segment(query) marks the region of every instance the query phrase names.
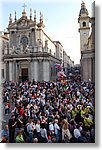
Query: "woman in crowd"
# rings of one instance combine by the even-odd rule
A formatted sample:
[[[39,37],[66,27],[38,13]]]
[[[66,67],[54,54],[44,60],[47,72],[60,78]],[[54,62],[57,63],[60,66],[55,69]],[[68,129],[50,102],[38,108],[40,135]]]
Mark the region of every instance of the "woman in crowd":
[[[65,136],[69,137],[68,138],[69,143],[70,141],[70,140],[72,137],[71,133],[70,133],[68,121],[65,119],[64,120],[63,119],[61,123],[62,129],[62,141],[66,140],[65,139]]]
[[[16,143],[24,143],[24,140],[23,135],[21,130],[19,130],[17,135],[16,138]]]

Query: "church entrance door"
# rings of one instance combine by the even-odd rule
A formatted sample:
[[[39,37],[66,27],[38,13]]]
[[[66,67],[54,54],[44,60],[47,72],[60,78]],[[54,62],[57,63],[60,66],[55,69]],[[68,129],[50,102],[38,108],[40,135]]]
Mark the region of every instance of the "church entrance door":
[[[22,68],[22,81],[24,81],[28,80],[28,68]]]

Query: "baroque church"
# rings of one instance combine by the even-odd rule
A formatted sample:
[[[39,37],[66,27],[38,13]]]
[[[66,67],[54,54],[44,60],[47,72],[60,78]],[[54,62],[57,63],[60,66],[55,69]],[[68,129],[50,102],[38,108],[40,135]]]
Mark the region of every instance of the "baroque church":
[[[56,68],[51,69],[53,68],[51,67],[55,65],[53,64],[62,64],[63,51],[63,47],[59,41],[53,41],[48,37],[44,31],[43,15],[40,11],[40,18],[38,23],[36,20],[36,11],[34,11],[34,16],[32,19],[32,9],[30,9],[30,16],[28,19],[26,12],[25,8],[24,7],[21,18],[19,19],[16,18],[16,11],[15,14],[14,22],[10,13],[8,28],[9,37],[9,41],[6,45],[3,53],[4,71],[5,79],[11,81],[20,81],[31,80],[40,81],[45,80],[43,81],[55,80],[56,78],[57,73]]]
[[[95,82],[95,2],[92,3],[92,7],[91,9],[92,13],[92,17],[89,17],[89,15],[88,10],[87,10],[84,2],[82,2],[81,7],[79,14],[78,22],[79,24],[80,42],[80,46],[81,60],[80,59],[81,68],[82,80],[87,80],[85,81],[92,80],[90,81]],[[90,25],[91,23],[91,27]]]

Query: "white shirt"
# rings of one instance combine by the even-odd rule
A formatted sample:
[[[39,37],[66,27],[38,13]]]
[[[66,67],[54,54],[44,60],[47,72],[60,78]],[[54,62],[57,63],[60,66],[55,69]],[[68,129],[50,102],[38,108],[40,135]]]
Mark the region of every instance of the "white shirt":
[[[51,122],[49,125],[49,129],[50,131],[54,131],[54,126]]]
[[[47,132],[45,128],[43,130],[41,127],[40,134],[41,132],[41,137],[46,138],[48,141]]]
[[[60,128],[57,123],[54,124],[55,134],[58,134],[58,130],[60,130]]]
[[[81,136],[81,134],[79,130],[78,129],[74,129],[74,137],[77,138]]]
[[[40,132],[40,124],[36,124],[35,127],[36,131],[39,132]]]
[[[32,124],[28,124],[27,128],[27,132],[30,133],[32,133],[33,129],[33,128]]]

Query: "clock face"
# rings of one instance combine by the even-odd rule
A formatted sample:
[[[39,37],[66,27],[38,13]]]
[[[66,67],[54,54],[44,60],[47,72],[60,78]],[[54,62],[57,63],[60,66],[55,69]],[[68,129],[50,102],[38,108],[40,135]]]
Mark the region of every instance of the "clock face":
[[[83,35],[86,35],[88,33],[83,33]]]
[[[20,43],[24,44],[22,45],[27,45],[28,43],[28,38],[25,36],[24,35],[21,39]]]
[[[82,33],[82,37],[86,37],[87,35],[87,33]]]

